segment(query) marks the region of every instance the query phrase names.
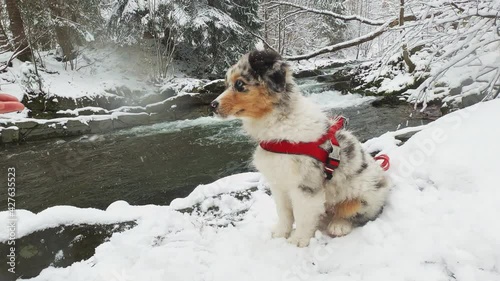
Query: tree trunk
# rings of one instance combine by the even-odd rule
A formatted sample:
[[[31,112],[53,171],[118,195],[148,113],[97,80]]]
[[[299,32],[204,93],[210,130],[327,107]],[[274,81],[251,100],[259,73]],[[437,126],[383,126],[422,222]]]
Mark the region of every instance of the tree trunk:
[[[404,25],[404,19],[405,19],[404,15],[405,13],[404,8],[405,2],[404,0],[400,0],[400,6],[399,21],[399,25],[402,26]]]
[[[16,49],[21,52],[17,57],[20,61],[29,61],[32,57],[31,50],[28,43],[24,30],[24,25],[22,20],[20,11],[16,0],[6,0],[6,7],[8,14],[10,22],[10,28],[12,33],[14,37],[14,41]]]
[[[5,30],[2,22],[0,20],[0,52],[2,52],[11,51],[12,49],[8,36]],[[0,6],[0,12],[3,12],[3,8],[4,7]]]
[[[71,33],[68,27],[64,26],[56,26],[55,31],[58,43],[60,46],[63,52],[64,57],[62,62],[66,62],[70,61],[71,62],[74,58],[74,50],[73,45],[70,38],[71,34]]]
[[[283,41],[282,41],[284,25],[282,16],[283,14],[283,10],[281,4],[278,8],[278,21],[279,19],[278,28],[278,47],[277,49],[280,54],[282,54],[282,45]]]
[[[63,52],[63,62],[70,62],[71,70],[74,70],[73,58],[74,60],[75,54],[73,44],[71,40],[71,31],[69,27],[61,24],[59,19],[56,24],[55,31],[57,40]],[[62,9],[63,1],[59,0],[51,0],[50,8],[52,12],[54,17],[63,17],[63,13]]]
[[[412,61],[410,57],[410,54],[407,49],[407,45],[405,44],[404,43],[402,47],[403,51],[403,60],[404,60],[408,67],[408,72],[412,74],[416,67],[416,66]]]
[[[264,6],[264,38],[266,42],[269,42],[269,34],[268,27],[269,23],[268,8],[267,6]],[[267,2],[268,1],[264,2],[267,3]]]

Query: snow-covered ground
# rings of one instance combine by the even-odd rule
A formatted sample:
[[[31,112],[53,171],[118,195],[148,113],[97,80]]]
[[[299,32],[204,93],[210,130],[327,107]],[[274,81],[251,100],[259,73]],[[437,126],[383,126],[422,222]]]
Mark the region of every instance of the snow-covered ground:
[[[112,91],[119,87],[125,86],[132,90],[148,91],[152,89],[150,80],[151,70],[145,62],[146,56],[130,47],[117,48],[113,47],[103,47],[94,49],[90,48],[83,51],[76,62],[75,70],[70,70],[70,66],[56,60],[54,52],[41,52],[44,67],[39,66],[39,71],[42,81],[42,88],[46,94],[55,96],[77,98],[85,96],[90,97]],[[2,91],[7,92],[21,99],[27,90],[36,90],[38,84],[31,81],[26,81],[26,76],[31,77],[34,70],[34,65],[30,63],[23,63],[15,59],[12,67],[8,67],[6,72],[0,75],[2,82]],[[0,61],[7,61],[12,53],[8,52],[0,55]]]
[[[500,225],[497,218],[500,211],[500,195],[499,182],[500,152],[498,124],[500,120],[500,100],[496,99],[454,112],[424,127],[401,147],[394,138],[397,133],[390,132],[365,144],[368,150],[381,149],[391,157],[391,169],[387,172],[392,179],[393,187],[385,210],[378,219],[342,238],[331,238],[318,232],[308,248],[297,248],[288,244],[284,239],[271,239],[271,228],[276,219],[273,199],[268,195],[265,180],[257,173],[237,174],[197,188],[187,198],[174,200],[170,206],[131,206],[122,201],[113,203],[107,210],[83,209],[66,206],[53,207],[37,214],[21,210],[17,212],[18,235],[23,236],[35,231],[62,224],[107,223],[137,219],[137,227],[115,235],[98,247],[94,256],[88,260],[77,262],[66,268],[48,268],[32,280],[42,281],[93,280],[113,281],[152,280],[413,280],[500,280]],[[8,213],[3,211],[0,215],[0,224],[7,225]],[[6,228],[0,228],[0,242],[8,239]],[[59,259],[65,253],[57,253]]]

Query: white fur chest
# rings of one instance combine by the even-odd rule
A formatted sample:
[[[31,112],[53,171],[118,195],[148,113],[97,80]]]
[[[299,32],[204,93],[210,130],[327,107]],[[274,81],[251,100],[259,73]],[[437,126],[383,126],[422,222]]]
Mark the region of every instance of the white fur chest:
[[[298,183],[301,177],[300,175],[299,162],[292,160],[294,156],[266,151],[259,146],[255,152],[253,162],[255,166],[264,176],[271,186],[276,188],[285,189]]]

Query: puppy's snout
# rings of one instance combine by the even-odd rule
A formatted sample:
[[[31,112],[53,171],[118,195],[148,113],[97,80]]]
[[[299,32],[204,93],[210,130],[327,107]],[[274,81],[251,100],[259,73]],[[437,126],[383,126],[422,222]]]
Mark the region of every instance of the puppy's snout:
[[[217,112],[217,110],[219,106],[219,102],[216,100],[215,100],[211,102],[210,107],[212,112]]]

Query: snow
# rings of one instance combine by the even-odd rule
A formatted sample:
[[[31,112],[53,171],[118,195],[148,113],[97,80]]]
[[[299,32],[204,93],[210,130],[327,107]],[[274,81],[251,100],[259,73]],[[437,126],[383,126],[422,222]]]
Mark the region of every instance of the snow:
[[[260,174],[256,173],[244,173],[242,174],[238,174],[226,177],[207,185],[201,185],[192,192],[188,197],[181,199],[176,199],[171,202],[170,206],[175,209],[181,209],[190,207],[196,204],[200,203],[207,198],[215,196],[221,193],[227,193],[235,191],[242,191],[254,187],[256,182],[260,181]]]
[[[64,257],[64,252],[61,250],[59,250],[56,254],[54,258],[54,262],[57,262],[63,259]]]
[[[381,85],[378,89],[378,92],[392,92],[399,91],[406,88],[414,83],[414,77],[408,73],[401,73],[396,76],[395,77],[390,79],[386,78],[382,81]]]
[[[323,68],[327,67],[331,65],[347,64],[355,62],[354,60],[349,59],[345,59],[325,57],[316,57],[308,60],[290,61],[289,63],[294,71],[297,72],[304,70],[314,70]]]
[[[200,87],[206,83],[208,82],[208,80],[204,80],[192,78],[177,78],[177,77],[171,79],[163,84],[160,90],[162,92],[170,89],[176,92],[187,93],[192,92],[194,88]]]
[[[78,116],[82,111],[87,111],[97,113],[109,113],[109,111],[100,107],[97,107],[89,106],[87,107],[78,108],[71,110],[73,109],[61,110],[60,110],[55,113],[62,114],[66,114]]]
[[[53,207],[36,214],[23,210],[17,210],[18,235],[23,236],[34,231],[62,224],[103,223],[136,220],[138,226],[116,234],[97,248],[94,256],[64,268],[49,267],[31,281],[97,280],[346,280],[500,280],[500,254],[500,225],[496,222],[500,207],[499,173],[500,131],[496,130],[500,121],[500,100],[493,100],[452,113],[432,123],[413,130],[420,131],[402,146],[397,146],[394,136],[412,130],[394,132],[365,145],[374,148],[375,144],[392,158],[389,173],[393,186],[387,205],[379,218],[341,238],[330,238],[318,232],[308,248],[296,248],[282,239],[272,239],[269,232],[276,219],[274,202],[266,192],[266,182],[257,172],[235,175],[198,187],[186,198],[174,200],[170,206],[132,206],[122,201],[115,202],[105,210],[83,209],[67,206]],[[230,194],[248,189],[251,196],[238,200]],[[0,240],[4,242],[7,238],[6,228],[0,228]],[[1,212],[0,224],[7,225],[7,212]],[[181,212],[175,210],[189,208],[195,204],[193,211]]]
[[[276,1],[272,3],[280,4],[293,7],[312,12],[319,14],[329,15],[330,16],[334,18],[341,19],[345,21],[351,21],[355,20],[369,25],[378,26],[383,25],[385,22],[381,20],[374,20],[357,15],[344,15],[332,12],[333,11],[315,9],[300,5],[288,2],[282,1]]]
[[[352,107],[362,105],[367,103],[372,102],[377,98],[369,95],[364,97],[358,94],[349,94],[343,95],[337,91],[325,91],[320,93],[314,93],[308,96],[312,100],[323,108],[326,109],[341,108]]]
[[[65,69],[64,63],[56,61],[53,52],[40,52],[44,63],[44,68],[39,66],[39,73],[41,78],[43,92],[47,94],[47,98],[57,102],[57,97],[71,98],[75,99],[85,97],[92,99],[99,96],[124,95],[124,88],[137,97],[158,91],[158,87],[151,82],[152,66],[145,62],[150,58],[132,47],[117,47],[101,46],[97,48],[86,48],[78,58],[76,62],[76,70]],[[38,92],[39,85],[34,76],[34,66],[30,63],[22,63],[15,58],[12,67],[7,67],[6,72],[0,73],[1,92],[9,93],[21,101],[26,92]],[[0,115],[12,118],[25,118],[29,110],[25,109],[22,113],[12,113]],[[6,57],[5,53],[0,58]]]
[[[303,60],[311,58],[322,54],[331,53],[348,47],[355,46],[360,42],[365,42],[371,39],[375,38],[386,31],[387,31],[392,21],[388,21],[373,31],[366,34],[353,39],[332,45],[324,47],[306,54],[294,56],[285,57],[285,59],[292,60]]]
[[[422,125],[420,126],[403,128],[398,130],[394,132],[388,132],[378,137],[370,139],[363,144],[365,150],[366,150],[370,153],[376,152],[387,153],[391,149],[396,148],[401,142],[400,140],[396,139],[396,137],[410,133],[417,132],[422,130],[429,125]]]
[[[85,51],[85,55],[79,57],[77,64],[77,71],[65,70],[64,65],[53,58],[53,55],[47,52],[43,53],[46,69],[52,73],[40,71],[40,74],[44,82],[44,92],[58,96],[77,98],[85,96],[89,96],[102,95],[108,92],[113,92],[117,88],[125,86],[131,90],[148,91],[152,89],[151,84],[147,82],[150,74],[150,70],[143,66],[144,62],[144,58],[138,53],[134,53],[132,48],[117,48],[106,47],[98,49],[89,49]],[[18,70],[26,72],[26,65]],[[12,73],[18,71],[15,64]],[[129,66],[134,64],[134,68]]]
[[[207,28],[209,23],[214,23],[215,27],[219,29],[225,27],[229,28],[235,32],[241,33],[242,27],[229,16],[225,13],[215,8],[207,6],[200,9],[197,14],[196,18],[194,18],[192,24],[194,28]]]
[[[36,231],[41,230],[60,225],[87,224],[103,224],[136,219],[138,217],[132,215],[132,212],[126,212],[125,208],[123,208],[119,211],[113,211],[112,205],[120,205],[120,202],[115,202],[109,206],[107,211],[89,208],[87,209],[82,209],[71,206],[63,206],[51,207],[37,214],[33,214],[32,212],[25,210],[16,210],[15,215],[17,222],[17,237],[22,237]],[[0,242],[6,242],[8,235],[8,228],[0,228]],[[2,223],[8,220],[10,214],[6,211],[0,213],[0,220]]]
[[[0,127],[0,132],[3,130],[19,130],[19,127],[15,126],[10,126],[8,127]]]

